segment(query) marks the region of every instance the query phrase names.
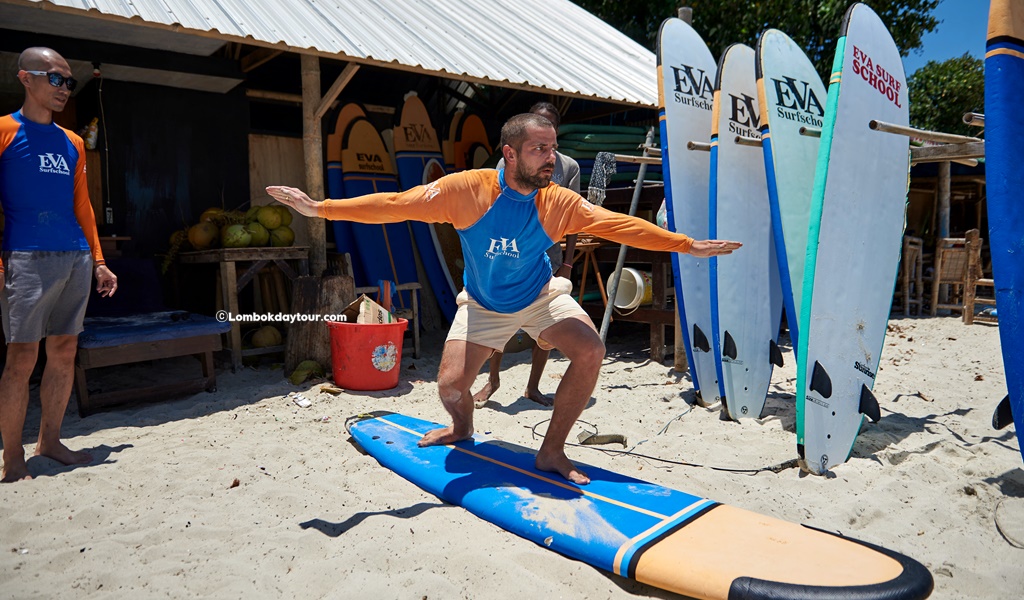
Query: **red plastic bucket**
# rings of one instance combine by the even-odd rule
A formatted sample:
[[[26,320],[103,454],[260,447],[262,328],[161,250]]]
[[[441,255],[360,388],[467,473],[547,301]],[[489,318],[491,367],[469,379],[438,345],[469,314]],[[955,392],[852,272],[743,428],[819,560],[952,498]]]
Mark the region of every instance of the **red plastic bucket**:
[[[392,389],[398,385],[400,370],[403,336],[408,324],[407,320],[399,318],[396,322],[384,324],[362,324],[331,321],[327,322],[330,334],[333,377],[336,385],[346,389],[367,391]]]

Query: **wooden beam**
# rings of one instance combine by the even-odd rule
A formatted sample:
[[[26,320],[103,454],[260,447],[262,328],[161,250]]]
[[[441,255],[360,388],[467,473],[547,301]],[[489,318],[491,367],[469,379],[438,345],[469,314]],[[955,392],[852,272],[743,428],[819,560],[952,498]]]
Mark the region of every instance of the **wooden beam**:
[[[349,63],[335,81],[316,107],[314,115],[318,125],[323,116],[328,111],[343,89],[351,80],[359,69],[360,65],[353,63]],[[305,103],[305,86],[304,88],[303,100]]]
[[[951,166],[949,162],[941,162],[939,166],[938,205],[939,219],[938,228],[939,238],[949,237],[950,205],[951,192],[950,185],[950,172]]]
[[[315,113],[325,104],[320,94],[321,87],[319,57],[314,55],[301,54],[301,63],[304,161],[306,169],[306,191],[310,197],[318,200],[325,198],[324,189],[323,148],[321,118]],[[318,218],[307,218],[310,248],[309,253],[310,273],[319,278],[326,269],[326,249],[325,220]]]
[[[985,157],[985,145],[983,141],[959,144],[951,144],[911,148],[911,163],[943,162],[955,159],[973,159]]]
[[[283,53],[284,50],[267,48],[258,48],[241,58],[240,63],[241,70],[246,73],[251,71],[268,62]]]

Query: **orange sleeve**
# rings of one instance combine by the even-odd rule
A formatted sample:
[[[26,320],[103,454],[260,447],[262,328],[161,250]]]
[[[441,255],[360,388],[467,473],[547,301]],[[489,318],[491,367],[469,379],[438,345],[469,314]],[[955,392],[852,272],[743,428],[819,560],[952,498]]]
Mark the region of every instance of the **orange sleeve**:
[[[412,220],[433,223],[450,223],[457,229],[467,228],[480,219],[487,211],[500,191],[497,179],[497,170],[471,170],[448,175],[429,184],[418,186],[404,192],[376,193],[348,199],[327,199],[318,207],[318,216],[332,220],[343,220],[369,224],[391,223]]]
[[[1,156],[14,139],[18,132],[20,125],[11,114],[0,117],[0,154]],[[4,273],[4,265],[0,259],[0,274]]]
[[[587,233],[644,250],[688,253],[694,240],[683,234],[670,232],[642,219],[626,215],[593,205],[573,191],[557,186],[550,186],[540,191],[537,203],[541,221],[546,232],[552,240],[561,240],[566,234]]]
[[[84,142],[80,136],[69,131],[65,131],[79,152],[78,160],[75,167],[74,186],[74,213],[89,245],[94,262],[94,267],[105,263],[100,244],[94,213],[88,193],[88,185],[86,171],[86,154]]]

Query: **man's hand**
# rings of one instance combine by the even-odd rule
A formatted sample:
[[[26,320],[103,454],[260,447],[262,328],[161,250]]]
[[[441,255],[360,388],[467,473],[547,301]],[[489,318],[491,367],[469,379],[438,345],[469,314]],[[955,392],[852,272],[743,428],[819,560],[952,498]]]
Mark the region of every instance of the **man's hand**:
[[[318,217],[318,212],[319,202],[315,202],[306,194],[302,191],[296,188],[285,186],[269,186],[265,189],[269,195],[280,202],[295,209],[298,213],[308,217]]]
[[[689,253],[697,257],[708,257],[726,255],[741,247],[742,243],[733,241],[715,240],[695,240],[692,244]]]
[[[96,290],[103,297],[110,297],[117,291],[117,278],[109,269],[106,265],[97,265],[94,270],[97,283]]]

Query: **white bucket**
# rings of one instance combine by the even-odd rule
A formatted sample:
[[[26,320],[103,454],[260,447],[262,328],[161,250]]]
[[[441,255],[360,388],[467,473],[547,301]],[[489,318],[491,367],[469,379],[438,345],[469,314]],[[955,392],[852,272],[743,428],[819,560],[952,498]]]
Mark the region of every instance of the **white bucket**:
[[[623,267],[613,303],[616,308],[628,310],[637,308],[642,305],[651,304],[653,296],[652,279],[651,274],[627,267]],[[615,276],[613,271],[606,283],[606,288],[610,286],[611,279]]]

